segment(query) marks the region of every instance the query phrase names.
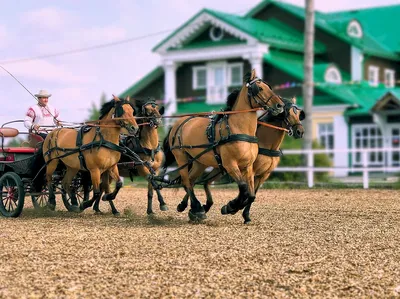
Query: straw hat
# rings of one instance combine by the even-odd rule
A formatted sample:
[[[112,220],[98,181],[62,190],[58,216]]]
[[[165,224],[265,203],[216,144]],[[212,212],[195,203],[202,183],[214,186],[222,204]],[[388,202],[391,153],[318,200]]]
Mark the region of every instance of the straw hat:
[[[47,90],[40,90],[38,94],[36,94],[34,95],[38,98],[45,97],[51,97],[51,93],[50,95]]]

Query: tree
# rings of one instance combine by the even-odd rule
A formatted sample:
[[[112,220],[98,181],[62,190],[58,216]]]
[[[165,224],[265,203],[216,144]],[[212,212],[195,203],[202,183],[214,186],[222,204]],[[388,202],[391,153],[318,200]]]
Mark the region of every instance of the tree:
[[[308,150],[312,150],[312,110],[313,104],[314,82],[313,77],[314,55],[314,37],[315,33],[314,22],[314,0],[306,0],[305,34],[304,64],[304,83],[303,88],[304,110],[307,116],[308,116],[303,123],[305,128],[305,134],[304,138],[303,149]]]
[[[102,106],[107,100],[106,94],[103,92],[100,99],[100,104],[98,108],[95,102],[92,102],[92,106],[90,110],[89,111],[89,117],[87,120],[87,121],[92,120],[98,120],[100,116],[100,110]]]

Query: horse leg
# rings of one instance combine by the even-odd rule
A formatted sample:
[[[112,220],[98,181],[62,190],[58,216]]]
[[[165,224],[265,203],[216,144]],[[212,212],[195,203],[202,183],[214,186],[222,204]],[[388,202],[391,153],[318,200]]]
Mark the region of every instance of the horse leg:
[[[168,209],[168,207],[164,200],[164,199],[159,189],[154,190],[156,191],[158,200],[160,205],[160,210],[163,211],[167,211]]]
[[[96,168],[97,169],[89,169],[93,186],[93,195],[92,199],[88,200],[89,201],[84,201],[80,204],[80,208],[81,210],[85,210],[86,208],[91,207],[96,200],[100,198],[101,194],[100,186],[101,178],[101,174],[100,169]]]
[[[203,185],[206,195],[206,203],[203,207],[206,213],[208,212],[213,204],[213,199],[211,194],[210,187],[209,187],[211,182],[208,182]]]
[[[226,169],[231,176],[237,183],[239,187],[239,196],[231,201],[226,205],[221,208],[221,213],[225,215],[228,214],[234,214],[245,207],[249,202],[253,202],[255,198],[254,191],[254,178],[253,169],[252,165],[245,167],[242,172],[237,165],[229,165]]]
[[[105,193],[110,193],[110,182],[111,184],[110,176],[108,171],[105,171],[101,176],[101,180],[100,189],[101,194],[104,192]],[[94,201],[93,210],[94,210],[96,214],[103,214],[99,207],[101,195],[100,195],[100,197],[96,199],[95,203]]]
[[[150,181],[148,183],[148,187],[147,200],[148,198],[147,207],[147,214],[149,215],[153,215],[154,213],[152,209],[153,190],[153,187]]]
[[[206,219],[206,215],[203,208],[201,204],[196,197],[193,188],[193,186],[190,179],[189,180],[189,175],[188,166],[187,166],[179,170],[182,179],[182,183],[187,194],[189,195],[191,203],[191,208],[189,212],[189,216],[190,220],[195,221],[200,221]],[[185,152],[181,151],[175,151],[174,154],[179,168],[180,167],[188,163],[188,158]],[[199,163],[193,161],[193,166],[190,171],[193,176],[193,171],[198,172],[199,176],[205,169],[204,165],[200,171]],[[192,176],[192,180],[194,184],[197,177]]]
[[[187,207],[189,198],[189,194],[187,192],[184,197],[180,203],[178,204],[177,209],[178,212],[183,212]]]
[[[65,192],[70,196],[71,200],[71,210],[74,212],[78,212],[80,211],[77,200],[76,193],[71,191],[71,184],[73,179],[79,171],[75,169],[73,169],[67,166],[67,169],[64,175],[64,177],[62,181],[62,185]]]
[[[55,195],[53,187],[52,176],[56,169],[58,164],[59,160],[53,160],[47,164],[46,169],[46,175],[47,183],[49,194],[48,208],[53,211],[55,210],[56,204]]]
[[[119,173],[117,165],[116,165],[108,172],[110,176],[108,179],[107,189],[105,192],[107,193],[103,196],[102,200],[108,201],[110,205],[112,212],[112,214],[116,216],[120,215],[119,211],[116,208],[113,202],[113,201],[116,197],[119,191],[122,187],[123,183],[119,175]],[[116,186],[115,190],[111,193],[110,192],[109,187],[112,180],[116,181]]]
[[[267,180],[271,173],[266,173],[261,177],[257,177],[254,179],[255,189],[255,194],[256,194],[260,186]],[[242,215],[244,219],[244,224],[249,224],[251,221],[249,214],[250,214],[250,209],[253,202],[249,202],[244,209]]]
[[[115,189],[113,192],[104,194],[102,198],[103,201],[111,201],[115,199],[120,189],[122,188],[123,184],[123,183],[119,175],[119,173],[117,165],[114,165],[110,171],[109,172],[110,175],[113,180],[117,182],[116,183]]]

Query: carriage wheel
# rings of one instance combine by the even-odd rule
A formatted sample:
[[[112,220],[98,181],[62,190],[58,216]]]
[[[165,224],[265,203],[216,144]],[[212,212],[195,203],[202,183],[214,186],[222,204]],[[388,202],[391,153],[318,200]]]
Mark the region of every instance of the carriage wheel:
[[[18,217],[21,213],[23,208],[25,196],[25,192],[23,184],[20,177],[16,173],[12,172],[6,172],[0,179],[0,211],[3,216],[8,217]]]
[[[34,196],[32,195],[31,197],[34,208],[38,210],[42,210],[47,209],[49,201],[48,188],[46,187],[44,187],[42,191],[43,194],[42,194],[38,196]]]
[[[77,203],[79,207],[82,202],[89,200],[90,190],[90,189],[91,188],[80,185],[75,191],[72,188],[72,192],[76,193]],[[71,198],[67,192],[66,193],[64,189],[62,189],[62,199],[65,206],[68,211],[72,212],[76,212],[76,209],[72,204]]]

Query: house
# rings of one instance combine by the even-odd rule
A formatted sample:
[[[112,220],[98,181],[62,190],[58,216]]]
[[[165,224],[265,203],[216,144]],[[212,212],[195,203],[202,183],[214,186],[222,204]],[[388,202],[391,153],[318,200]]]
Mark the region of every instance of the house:
[[[162,64],[125,91],[121,96],[145,97],[150,96],[164,100],[167,105],[167,114],[178,114],[192,112],[219,110],[224,105],[227,94],[232,90],[241,86],[243,74],[251,69],[255,69],[258,75],[272,85],[275,92],[285,97],[296,97],[300,107],[303,103],[302,92],[304,49],[304,32],[305,9],[288,3],[271,0],[265,0],[242,16],[206,9],[202,10],[153,48],[161,57]],[[330,13],[315,12],[315,36],[314,93],[312,114],[313,128],[313,137],[328,149],[372,148],[377,150],[368,154],[368,166],[400,166],[400,152],[382,153],[381,148],[400,147],[400,91],[398,78],[400,71],[400,38],[397,23],[400,12],[400,5],[389,6]],[[362,166],[361,153],[344,154],[335,152],[333,159],[334,167]],[[337,175],[345,175],[345,172],[337,171]]]

